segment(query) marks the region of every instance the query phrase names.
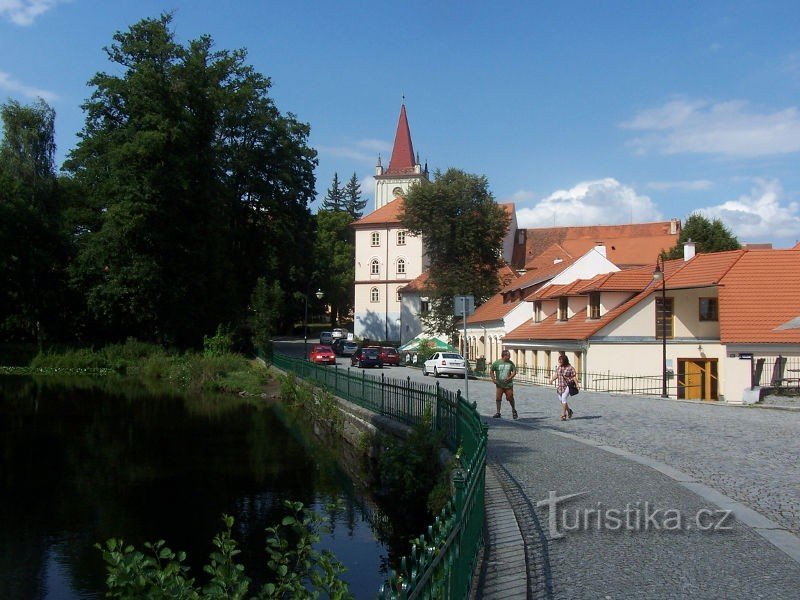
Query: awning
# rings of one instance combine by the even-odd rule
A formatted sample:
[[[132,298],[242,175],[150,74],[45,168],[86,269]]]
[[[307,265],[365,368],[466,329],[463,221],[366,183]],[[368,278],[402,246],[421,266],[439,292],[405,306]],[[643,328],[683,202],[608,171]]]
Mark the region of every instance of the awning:
[[[419,349],[422,342],[427,341],[431,342],[435,351],[452,351],[457,352],[458,350],[448,343],[440,338],[421,335],[417,336],[402,346],[398,348],[398,352],[417,352]]]

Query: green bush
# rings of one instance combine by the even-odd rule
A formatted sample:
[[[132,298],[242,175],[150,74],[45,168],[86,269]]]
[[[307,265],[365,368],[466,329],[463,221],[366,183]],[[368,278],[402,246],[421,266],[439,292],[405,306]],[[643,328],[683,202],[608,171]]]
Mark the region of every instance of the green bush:
[[[223,514],[224,530],[213,538],[214,549],[202,571],[209,577],[205,586],[198,585],[184,564],[187,554],[170,550],[163,540],[145,545],[150,554],[145,554],[126,544],[120,539],[109,539],[104,546],[97,544],[107,566],[107,597],[116,598],[185,599],[239,599],[247,597],[260,599],[317,598],[322,593],[325,597],[335,599],[351,598],[347,584],[340,578],[345,569],[331,552],[315,550],[321,532],[330,531],[327,521],[301,503],[285,501],[285,505],[289,512],[278,525],[266,529],[269,579],[254,596],[247,595],[252,581],[245,574],[243,565],[236,562],[236,558],[241,552],[231,534],[234,518]]]

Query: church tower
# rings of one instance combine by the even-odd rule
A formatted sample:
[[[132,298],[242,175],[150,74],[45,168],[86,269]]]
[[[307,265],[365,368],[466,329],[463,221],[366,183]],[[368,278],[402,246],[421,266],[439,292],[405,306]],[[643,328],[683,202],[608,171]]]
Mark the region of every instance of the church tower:
[[[420,164],[418,156],[415,156],[404,102],[402,103],[392,152],[388,169],[384,169],[379,155],[375,173],[375,210],[379,209],[396,198],[405,196],[410,186],[423,180],[427,180],[427,167],[423,169]]]
[[[428,180],[427,168],[423,168],[414,153],[404,101],[401,108],[389,167],[384,170],[379,156],[375,176],[375,210],[352,224],[355,234],[355,259],[354,334],[360,338],[375,341],[402,341],[401,323],[406,317],[400,290],[422,274],[427,267],[422,238],[409,235],[401,226],[399,218],[405,197],[410,187]]]

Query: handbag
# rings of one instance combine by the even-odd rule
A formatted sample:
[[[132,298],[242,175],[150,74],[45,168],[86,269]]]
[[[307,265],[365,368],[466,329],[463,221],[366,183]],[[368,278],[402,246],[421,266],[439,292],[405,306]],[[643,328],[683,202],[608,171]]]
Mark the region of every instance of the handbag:
[[[575,381],[569,381],[568,383],[568,387],[570,396],[574,396],[579,394],[579,390]]]

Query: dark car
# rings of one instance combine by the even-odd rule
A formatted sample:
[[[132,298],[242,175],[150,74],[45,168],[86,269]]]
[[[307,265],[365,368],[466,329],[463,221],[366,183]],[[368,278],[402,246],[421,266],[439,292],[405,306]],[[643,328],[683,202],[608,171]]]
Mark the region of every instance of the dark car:
[[[384,365],[391,365],[400,366],[400,355],[395,347],[381,347],[381,358]]]
[[[341,353],[341,347],[343,343],[345,340],[341,338],[337,338],[339,339],[334,339],[332,343],[331,342],[331,346],[335,354],[340,355]]]
[[[377,347],[368,347],[357,350],[351,357],[351,365],[361,368],[370,367],[374,367],[383,368],[383,362],[381,358],[381,349]]]

